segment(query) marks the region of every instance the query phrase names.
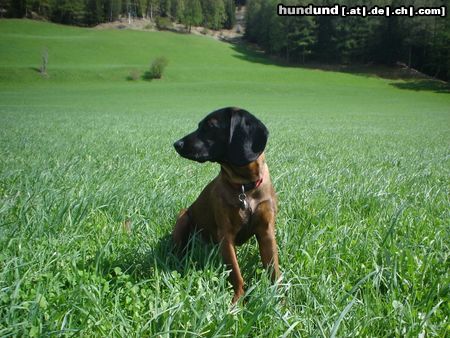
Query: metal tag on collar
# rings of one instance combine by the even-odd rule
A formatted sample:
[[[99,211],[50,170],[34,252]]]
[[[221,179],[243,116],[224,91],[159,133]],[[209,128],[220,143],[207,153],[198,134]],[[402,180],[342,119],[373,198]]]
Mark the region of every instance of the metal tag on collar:
[[[247,197],[245,193],[245,189],[243,184],[241,187],[241,193],[239,194],[240,208],[243,210],[247,210],[248,208],[248,203],[246,199]]]

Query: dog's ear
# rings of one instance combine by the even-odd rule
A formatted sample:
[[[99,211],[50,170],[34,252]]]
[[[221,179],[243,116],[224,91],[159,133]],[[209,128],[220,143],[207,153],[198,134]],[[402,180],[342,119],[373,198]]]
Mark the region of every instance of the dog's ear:
[[[247,111],[240,109],[234,109],[231,111],[230,132],[227,153],[227,159],[229,163],[238,166],[243,166],[257,159],[264,150],[267,142],[269,132],[262,122]]]

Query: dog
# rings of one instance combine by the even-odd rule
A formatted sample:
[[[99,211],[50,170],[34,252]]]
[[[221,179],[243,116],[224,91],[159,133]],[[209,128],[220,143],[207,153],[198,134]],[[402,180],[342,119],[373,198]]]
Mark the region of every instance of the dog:
[[[189,236],[193,231],[199,231],[203,238],[220,244],[220,252],[227,267],[231,270],[229,278],[234,290],[232,301],[233,305],[244,293],[244,283],[237,260],[235,246],[240,246],[255,234],[263,266],[271,271],[272,283],[280,277],[277,247],[275,235],[275,219],[277,211],[277,201],[275,191],[272,185],[264,152],[269,133],[264,124],[246,110],[233,107],[226,107],[212,112],[199,122],[198,129],[174,143],[175,149],[182,157],[202,163],[208,161],[220,164],[220,171],[217,177],[208,184],[189,208],[181,210],[172,233],[172,237],[176,247],[183,250],[187,244]]]

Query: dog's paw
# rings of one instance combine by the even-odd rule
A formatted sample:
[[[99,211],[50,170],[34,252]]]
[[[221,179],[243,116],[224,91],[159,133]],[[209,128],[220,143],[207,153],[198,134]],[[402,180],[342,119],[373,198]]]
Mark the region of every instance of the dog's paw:
[[[244,290],[242,289],[240,289],[236,291],[235,292],[232,299],[232,304],[236,304],[240,298],[244,295]]]

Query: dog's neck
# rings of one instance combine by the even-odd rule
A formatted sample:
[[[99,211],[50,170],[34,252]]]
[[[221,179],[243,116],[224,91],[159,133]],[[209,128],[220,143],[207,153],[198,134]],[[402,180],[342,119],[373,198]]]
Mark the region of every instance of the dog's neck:
[[[221,163],[221,172],[226,181],[235,189],[240,190],[244,185],[244,190],[251,190],[257,188],[263,182],[264,178],[265,156],[263,152],[256,160],[252,162],[245,166],[239,167],[231,164],[225,163]]]

